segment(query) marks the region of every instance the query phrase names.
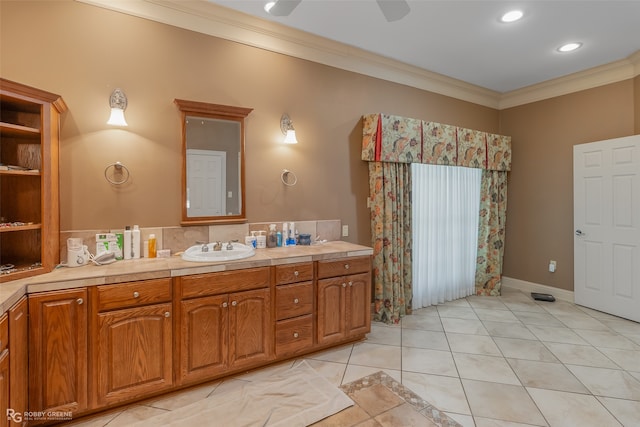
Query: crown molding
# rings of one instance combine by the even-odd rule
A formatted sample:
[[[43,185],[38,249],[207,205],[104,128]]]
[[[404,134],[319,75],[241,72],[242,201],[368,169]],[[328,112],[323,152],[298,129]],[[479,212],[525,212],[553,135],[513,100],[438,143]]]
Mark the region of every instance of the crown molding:
[[[506,93],[501,93],[413,66],[337,42],[320,37],[273,22],[255,17],[202,0],[148,0],[128,1],[98,0],[75,0],[80,2],[197,32],[258,48],[405,85],[499,110],[542,100],[631,78],[640,74],[640,50],[626,59]]]

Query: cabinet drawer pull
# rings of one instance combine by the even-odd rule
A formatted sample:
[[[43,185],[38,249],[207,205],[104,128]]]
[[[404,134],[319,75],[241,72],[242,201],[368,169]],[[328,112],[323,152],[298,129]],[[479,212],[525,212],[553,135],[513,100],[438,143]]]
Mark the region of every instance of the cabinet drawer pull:
[[[223,308],[227,308],[228,307],[228,303],[226,302],[225,301],[222,305]]]
[[[342,283],[342,287],[345,288],[346,288],[346,283]]]
[[[350,267],[349,264],[345,264],[344,267],[347,271]]]
[[[76,301],[78,305],[82,305],[84,302],[83,298],[78,298]]]
[[[353,282],[351,280],[349,283],[350,288],[351,287],[353,286]]]
[[[237,307],[237,301],[233,300],[235,301],[232,301],[231,305],[235,307],[236,305]]]
[[[294,276],[298,277],[299,276],[299,272],[297,271],[298,270],[294,271]]]
[[[134,299],[135,298],[139,298],[140,295],[139,292],[135,291],[133,294]]]
[[[294,332],[293,335],[294,338],[298,338],[299,336],[298,332]]]
[[[164,315],[166,318],[170,317],[170,312],[168,311],[164,313]]]
[[[299,303],[299,299],[297,298],[294,299],[294,304],[298,304]]]

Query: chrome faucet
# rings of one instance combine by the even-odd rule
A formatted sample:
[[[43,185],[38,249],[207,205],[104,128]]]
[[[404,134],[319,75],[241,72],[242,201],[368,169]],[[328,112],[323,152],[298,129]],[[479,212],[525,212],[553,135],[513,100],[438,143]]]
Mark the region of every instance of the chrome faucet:
[[[207,252],[209,251],[208,244],[205,242],[200,241],[196,241],[196,244],[202,245],[201,247],[201,251],[203,252]]]
[[[228,242],[226,246],[226,250],[233,250],[233,244],[234,242],[238,242],[238,240],[232,240],[228,241]]]

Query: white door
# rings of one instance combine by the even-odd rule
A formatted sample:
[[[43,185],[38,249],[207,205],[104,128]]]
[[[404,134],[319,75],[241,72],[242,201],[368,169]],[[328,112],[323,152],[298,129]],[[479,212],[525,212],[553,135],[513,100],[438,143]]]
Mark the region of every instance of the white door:
[[[574,300],[578,304],[635,321],[640,321],[640,135],[636,135],[574,146]]]
[[[221,216],[226,214],[226,152],[208,150],[188,149],[187,154],[187,216],[190,217],[213,216]]]

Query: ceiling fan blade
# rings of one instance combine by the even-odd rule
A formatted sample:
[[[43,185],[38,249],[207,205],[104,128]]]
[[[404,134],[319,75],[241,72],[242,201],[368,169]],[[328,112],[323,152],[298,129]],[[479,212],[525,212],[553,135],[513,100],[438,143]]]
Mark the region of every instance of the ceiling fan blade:
[[[276,0],[273,6],[269,9],[268,13],[274,16],[287,16],[292,13],[292,12],[299,4],[302,0]]]
[[[406,16],[410,12],[410,8],[406,0],[376,0],[380,9],[385,17],[387,21],[391,22],[399,20]]]

